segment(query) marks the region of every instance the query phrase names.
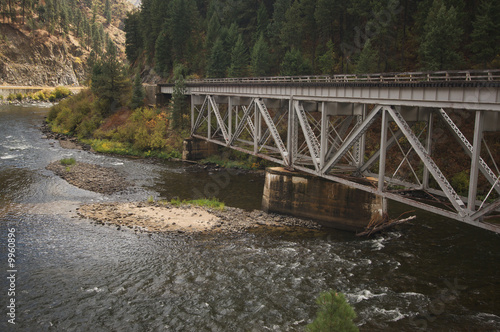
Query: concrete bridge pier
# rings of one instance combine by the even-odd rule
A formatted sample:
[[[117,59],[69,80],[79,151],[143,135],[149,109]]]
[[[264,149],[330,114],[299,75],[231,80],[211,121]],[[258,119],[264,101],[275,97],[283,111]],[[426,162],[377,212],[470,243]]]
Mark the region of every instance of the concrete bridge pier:
[[[291,215],[315,220],[328,227],[357,232],[363,231],[372,218],[380,218],[386,210],[386,203],[383,197],[354,188],[303,172],[289,171],[281,167],[266,168],[266,174],[262,205],[263,211]]]
[[[216,154],[218,150],[218,145],[204,140],[193,138],[189,138],[184,140],[183,144],[183,148],[182,159],[185,160],[189,160],[193,161],[203,159],[208,157],[213,154]]]

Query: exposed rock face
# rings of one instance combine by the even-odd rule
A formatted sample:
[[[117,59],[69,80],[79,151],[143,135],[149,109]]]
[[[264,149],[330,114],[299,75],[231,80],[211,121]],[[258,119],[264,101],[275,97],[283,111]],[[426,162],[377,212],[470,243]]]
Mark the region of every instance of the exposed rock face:
[[[63,40],[54,36],[43,30],[30,31],[22,30],[7,24],[0,24],[0,85],[52,86],[64,85],[73,86],[78,86],[80,81],[84,79],[85,75],[84,65],[86,56],[77,41],[70,37]]]

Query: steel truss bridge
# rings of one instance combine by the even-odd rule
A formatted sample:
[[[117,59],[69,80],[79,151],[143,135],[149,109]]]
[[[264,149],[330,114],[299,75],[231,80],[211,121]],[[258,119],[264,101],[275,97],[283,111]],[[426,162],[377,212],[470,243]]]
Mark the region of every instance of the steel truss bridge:
[[[396,201],[486,229],[500,233],[500,223],[496,223],[494,215],[500,210],[500,152],[491,149],[484,137],[493,137],[498,145],[500,126],[500,71],[456,71],[450,72],[317,76],[207,79],[185,81],[185,94],[191,97],[191,136],[269,160],[286,167],[312,174]],[[465,178],[466,188],[457,188],[456,174],[449,174],[448,165],[458,159],[468,167],[461,173]],[[158,94],[172,95],[174,84],[158,85]],[[461,150],[457,155],[437,146],[443,141],[450,145],[449,151]]]

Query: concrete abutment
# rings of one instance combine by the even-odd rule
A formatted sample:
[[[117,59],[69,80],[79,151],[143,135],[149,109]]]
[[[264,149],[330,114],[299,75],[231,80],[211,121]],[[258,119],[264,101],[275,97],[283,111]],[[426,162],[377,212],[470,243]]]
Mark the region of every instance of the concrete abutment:
[[[350,231],[358,232],[364,230],[372,218],[381,216],[384,210],[384,201],[382,197],[377,195],[353,188],[302,172],[288,171],[281,167],[266,168],[266,175],[262,205],[263,211],[291,215],[315,220],[325,226]]]

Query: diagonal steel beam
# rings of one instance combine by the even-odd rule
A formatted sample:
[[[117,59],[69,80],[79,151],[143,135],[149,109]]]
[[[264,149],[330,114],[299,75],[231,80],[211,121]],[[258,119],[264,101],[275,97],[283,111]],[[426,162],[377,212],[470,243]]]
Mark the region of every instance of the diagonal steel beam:
[[[312,160],[314,164],[316,171],[320,170],[319,166],[320,160],[320,146],[319,142],[310,125],[306,114],[302,104],[298,101],[294,101],[294,105],[295,115],[296,113],[301,127],[303,131]]]
[[[358,128],[352,132],[350,136],[346,139],[342,145],[333,156],[326,164],[321,171],[321,174],[325,174],[329,172],[332,167],[336,165],[339,161],[357,141],[368,129],[375,120],[380,114],[382,106],[377,106],[365,119]]]
[[[207,106],[208,105],[208,101],[206,97],[204,101],[204,102],[199,110],[198,116],[194,125],[192,128],[191,132],[191,136],[194,134],[199,127],[203,121],[204,118],[203,113],[204,115],[204,110]]]
[[[479,210],[470,216],[470,217],[472,220],[476,220],[481,218],[487,214],[494,211],[498,208],[500,207],[500,199],[499,199],[494,202]]]
[[[286,111],[280,109],[274,116],[272,119],[274,124],[278,125],[284,117],[286,115]],[[266,128],[264,132],[260,141],[259,140],[259,145],[261,145],[265,144],[265,143],[271,135],[269,128]]]
[[[440,109],[438,113],[442,118],[448,127],[455,138],[459,143],[470,158],[473,154],[473,147],[472,145],[465,136],[455,124],[453,121],[443,109]],[[495,189],[500,195],[500,184],[498,183],[495,184],[497,177],[484,160],[480,156],[479,161],[479,169],[486,178],[492,186],[493,184]]]
[[[246,109],[244,107],[244,113],[242,117],[240,118],[238,126],[235,131],[233,135],[230,139],[228,143],[229,146],[233,145],[235,140],[240,136],[247,123],[247,120],[253,109],[253,104],[254,106],[255,99],[252,99],[251,103],[250,104]]]
[[[226,123],[226,119],[227,121],[230,113],[231,112],[227,112],[224,114],[223,121],[225,123]],[[218,133],[220,130],[221,132],[221,128],[219,126],[214,133],[213,135],[219,134]],[[228,126],[228,136],[231,137],[231,133],[229,132],[230,128],[230,126]]]
[[[266,106],[261,98],[257,98],[255,101],[258,108],[263,117],[270,132],[279,150],[282,157],[284,163],[288,166],[288,153],[285,146],[284,142],[282,140],[270,114],[269,113]]]
[[[212,107],[212,109],[216,116],[217,121],[219,125],[219,127],[222,132],[224,139],[227,145],[229,142],[229,137],[226,126],[223,120],[218,107],[217,103],[215,103],[215,101],[212,96],[208,95],[207,98],[210,103]]]
[[[422,161],[448,198],[450,202],[461,216],[467,216],[465,204],[455,191],[439,168],[428,154],[426,150],[413,132],[408,124],[399,112],[391,107],[384,108],[387,110],[400,129],[404,134],[408,141]]]

